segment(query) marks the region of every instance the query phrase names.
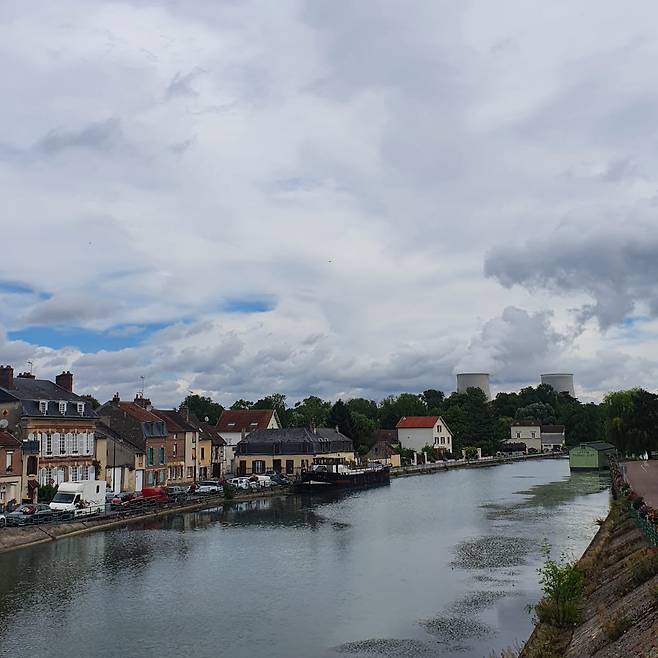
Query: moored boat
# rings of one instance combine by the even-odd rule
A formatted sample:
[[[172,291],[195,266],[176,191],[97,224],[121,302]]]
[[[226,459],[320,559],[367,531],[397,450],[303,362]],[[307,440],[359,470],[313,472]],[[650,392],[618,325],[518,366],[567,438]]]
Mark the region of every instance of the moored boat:
[[[299,481],[295,485],[296,489],[307,491],[325,491],[331,488],[358,488],[374,486],[390,483],[390,468],[375,462],[370,462],[367,466],[359,468],[353,468],[339,460],[328,458],[317,458],[309,470],[301,474]]]

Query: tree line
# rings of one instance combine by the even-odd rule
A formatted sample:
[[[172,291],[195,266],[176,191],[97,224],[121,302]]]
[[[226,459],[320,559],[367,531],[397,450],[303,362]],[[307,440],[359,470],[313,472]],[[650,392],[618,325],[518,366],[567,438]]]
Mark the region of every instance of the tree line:
[[[465,392],[454,392],[447,396],[441,391],[432,388],[419,393],[407,392],[390,396],[378,401],[363,398],[329,401],[313,395],[289,405],[285,394],[275,393],[254,401],[239,399],[231,405],[230,409],[275,409],[283,427],[336,426],[353,440],[359,452],[366,453],[376,440],[376,430],[394,428],[402,416],[440,415],[453,433],[453,448],[456,453],[466,446],[480,447],[484,454],[495,454],[502,442],[510,437],[510,426],[516,420],[534,420],[541,424],[560,424],[565,426],[567,446],[572,446],[582,442],[608,439],[614,443],[618,438],[609,436],[610,427],[630,446],[639,445],[641,432],[639,421],[632,420],[626,392],[610,394],[602,404],[584,403],[565,393],[558,393],[547,384],[523,388],[518,392],[500,393],[490,402],[479,388],[470,388]],[[196,416],[215,425],[224,408],[222,405],[205,396],[190,395],[184,401]],[[647,396],[658,397],[643,391],[638,398],[638,405],[650,406]],[[620,410],[614,423],[608,419],[611,402]]]

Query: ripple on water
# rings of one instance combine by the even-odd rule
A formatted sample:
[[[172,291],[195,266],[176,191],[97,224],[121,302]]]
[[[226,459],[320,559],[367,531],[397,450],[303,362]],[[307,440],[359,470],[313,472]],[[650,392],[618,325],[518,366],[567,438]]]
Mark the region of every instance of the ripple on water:
[[[441,642],[448,643],[452,643],[468,639],[479,638],[495,635],[495,630],[490,626],[481,622],[471,619],[459,617],[452,617],[438,616],[434,618],[420,621],[419,624],[429,633],[437,637]]]
[[[520,592],[496,590],[483,590],[469,593],[454,603],[449,608],[451,612],[461,614],[472,614],[493,606],[499,600],[503,598],[520,595]]]
[[[334,648],[334,651],[345,654],[368,656],[383,656],[393,658],[410,658],[415,656],[432,655],[437,655],[437,649],[430,646],[420,641],[411,639],[371,639],[361,641],[349,642]]]
[[[451,564],[462,569],[487,569],[506,568],[520,566],[526,564],[526,555],[533,549],[534,544],[531,540],[522,537],[485,536],[465,541],[457,545],[455,558]]]

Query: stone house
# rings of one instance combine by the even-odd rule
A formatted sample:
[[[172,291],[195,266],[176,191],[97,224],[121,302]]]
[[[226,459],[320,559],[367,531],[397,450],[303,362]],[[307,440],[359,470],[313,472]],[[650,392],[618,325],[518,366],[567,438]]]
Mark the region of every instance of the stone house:
[[[98,417],[89,403],[73,392],[73,376],[69,371],[57,375],[55,382],[39,379],[30,373],[23,373],[14,378],[12,366],[0,366],[0,418],[7,422],[6,428],[20,441],[39,448],[32,456],[36,458],[38,469],[36,476],[28,477],[22,482],[24,498],[33,498],[35,481],[40,485],[56,485],[63,482],[96,479],[95,450],[95,431]],[[28,470],[35,470],[32,460]]]

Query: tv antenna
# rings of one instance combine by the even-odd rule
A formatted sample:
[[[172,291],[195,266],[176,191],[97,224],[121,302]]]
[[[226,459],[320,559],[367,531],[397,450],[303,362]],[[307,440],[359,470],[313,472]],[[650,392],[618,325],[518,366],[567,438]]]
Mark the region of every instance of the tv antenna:
[[[28,359],[27,364],[29,367],[29,373],[32,374],[33,364],[33,363],[30,359],[29,361]]]
[[[139,378],[140,380],[140,387],[139,391],[140,397],[143,397],[144,395],[145,382],[145,378],[142,374]]]

